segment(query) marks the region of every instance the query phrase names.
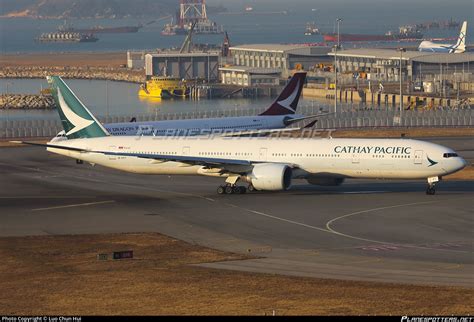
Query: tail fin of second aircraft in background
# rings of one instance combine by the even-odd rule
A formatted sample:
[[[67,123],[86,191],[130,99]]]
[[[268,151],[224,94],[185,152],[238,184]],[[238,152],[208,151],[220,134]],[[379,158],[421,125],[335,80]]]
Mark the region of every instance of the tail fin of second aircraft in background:
[[[110,135],[107,131],[80,100],[76,96],[62,79],[58,76],[48,76],[47,80],[50,85],[52,94],[57,106],[60,117],[67,139],[84,138],[101,137]]]
[[[276,115],[280,115],[295,114],[300,96],[305,82],[306,76],[306,72],[296,72],[285,87],[281,93],[278,97],[269,108],[259,115],[265,116]]]
[[[455,50],[453,51],[456,53],[463,53],[466,51],[466,47],[465,42],[466,44],[467,26],[467,21],[464,21],[462,25],[459,37],[457,42],[455,46],[454,47]]]

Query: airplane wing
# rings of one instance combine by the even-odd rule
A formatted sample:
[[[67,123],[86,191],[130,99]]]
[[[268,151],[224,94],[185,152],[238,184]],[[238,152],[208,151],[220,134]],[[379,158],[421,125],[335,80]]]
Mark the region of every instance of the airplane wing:
[[[231,165],[250,166],[253,162],[246,160],[216,158],[202,157],[193,156],[173,155],[166,155],[150,153],[151,154],[145,153],[121,152],[105,151],[86,151],[93,153],[101,153],[105,155],[124,156],[131,156],[141,158],[157,160],[162,161],[168,161],[181,162],[193,165],[204,165],[208,166],[225,165]]]
[[[46,144],[23,141],[9,141],[13,143],[23,144],[53,148],[88,153],[100,153],[106,155],[135,157],[165,162],[179,162],[190,165],[200,165],[211,168],[219,168],[223,172],[228,172],[241,174],[251,171],[253,164],[257,163],[268,162],[266,161],[254,161],[238,159],[230,159],[206,157],[179,155],[166,155],[151,153],[116,152],[112,151],[89,150],[85,149],[51,144]],[[294,167],[296,165],[290,164],[289,166]]]
[[[263,137],[268,136],[272,134],[277,134],[290,133],[298,131],[299,131],[303,128],[287,128],[283,129],[274,129],[256,130],[240,131],[234,132],[224,133],[220,136],[225,137],[247,137],[254,136]]]
[[[316,124],[318,120],[317,119],[312,121],[306,125],[302,127],[293,128],[275,129],[252,130],[246,131],[231,132],[222,134],[223,137],[231,137],[252,136],[267,136],[277,134],[289,134],[293,133],[298,132],[304,129],[308,129],[312,127]],[[297,122],[308,119],[316,118],[320,116],[330,115],[335,113],[324,113],[326,114],[321,114],[308,116],[289,120],[289,124]]]
[[[330,115],[336,113],[324,113],[320,114],[313,115],[297,118],[289,118],[285,120],[284,121],[285,125],[287,125],[287,126],[297,122],[305,120],[319,117],[324,116]]]
[[[64,146],[60,145],[48,144],[32,142],[22,141],[8,141],[11,143],[18,144],[22,144],[36,146],[41,146],[46,147],[55,148],[72,151],[79,152],[92,152],[90,151],[85,149],[72,147]]]

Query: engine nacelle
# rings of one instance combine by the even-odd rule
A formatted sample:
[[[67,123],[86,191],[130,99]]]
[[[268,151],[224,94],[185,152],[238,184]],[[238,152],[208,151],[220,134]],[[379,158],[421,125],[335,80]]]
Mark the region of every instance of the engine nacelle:
[[[250,181],[255,189],[260,190],[274,191],[285,190],[289,189],[291,185],[292,174],[292,170],[288,165],[278,164],[265,163],[261,164],[256,164],[254,167],[252,172],[249,177]]]
[[[330,186],[337,186],[341,185],[344,181],[344,178],[330,177],[309,177],[311,178],[307,178],[308,183],[313,184],[311,185]]]

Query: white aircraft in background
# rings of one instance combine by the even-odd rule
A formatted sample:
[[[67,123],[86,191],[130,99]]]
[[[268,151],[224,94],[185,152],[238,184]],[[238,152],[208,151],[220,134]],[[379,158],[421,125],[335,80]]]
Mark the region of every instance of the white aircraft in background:
[[[322,114],[311,116],[297,115],[296,111],[300,96],[305,82],[306,72],[296,72],[277,98],[269,108],[257,116],[228,117],[216,118],[193,119],[158,121],[114,123],[102,125],[112,135],[152,135],[156,136],[171,135],[198,135],[202,132],[207,133],[211,131],[238,131],[247,132],[274,129],[282,129],[300,121],[328,114]],[[57,135],[57,139],[64,139],[66,133],[62,131]],[[72,94],[78,102],[79,101],[67,84],[64,84]],[[59,106],[62,102],[57,100],[55,105]],[[61,78],[57,82],[63,82]]]
[[[428,179],[427,194],[435,194],[435,184],[444,176],[460,170],[466,166],[466,162],[449,148],[428,142],[406,139],[347,139],[323,138],[315,139],[299,138],[196,136],[111,136],[108,132],[58,77],[47,77],[52,86],[52,95],[62,102],[58,110],[68,140],[40,144],[20,141],[20,143],[44,146],[51,152],[95,164],[132,173],[176,175],[180,174],[209,176],[225,178],[226,184],[218,187],[218,193],[243,193],[248,189],[243,186],[237,186],[238,180],[249,183],[248,188],[267,191],[287,190],[290,186],[293,178],[306,179],[310,184],[321,185],[339,185],[347,178],[418,179]]]
[[[442,44],[436,43],[429,41],[423,41],[419,46],[418,50],[424,52],[428,52],[451,53],[464,53],[466,50],[466,45],[465,47],[467,32],[467,21],[464,21],[462,25],[459,37],[456,44]]]

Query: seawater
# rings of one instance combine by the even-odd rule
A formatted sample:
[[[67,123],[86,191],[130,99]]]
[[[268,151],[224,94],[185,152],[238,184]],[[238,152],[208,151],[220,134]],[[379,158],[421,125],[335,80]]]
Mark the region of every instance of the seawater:
[[[138,97],[138,91],[139,85],[132,83],[98,80],[88,80],[66,79],[65,81],[83,103],[97,116],[122,116],[170,114],[213,112],[216,117],[220,112],[239,116],[239,110],[255,109],[256,112],[269,106],[274,99],[266,97],[253,99],[247,98],[202,99],[153,99]],[[0,93],[35,94],[48,87],[46,80],[40,79],[0,79]],[[0,110],[0,120],[11,119],[54,119],[58,117],[56,110]],[[302,99],[299,104],[311,106],[315,100]],[[319,105],[331,105],[329,100],[317,100]]]
[[[458,20],[472,20],[474,2],[470,0],[454,0],[449,2],[438,0],[379,0],[375,1],[367,0],[350,1],[344,0],[322,1],[297,0],[290,3],[282,0],[253,2],[254,14],[242,14],[244,6],[241,1],[230,1],[223,3],[230,11],[226,14],[209,15],[212,20],[222,25],[229,34],[232,45],[259,43],[298,43],[322,41],[322,36],[304,36],[305,23],[314,21],[323,32],[335,32],[335,20],[339,17],[343,19],[340,25],[340,33],[383,34],[389,30],[398,30],[399,25],[436,20],[447,20],[451,18]],[[4,53],[27,52],[66,52],[89,51],[123,51],[129,49],[149,49],[179,47],[185,36],[164,36],[160,34],[164,24],[170,22],[170,18],[146,25],[150,22],[165,14],[157,12],[155,17],[137,19],[133,18],[119,19],[74,19],[68,20],[76,27],[91,27],[96,25],[111,26],[136,25],[141,24],[146,26],[137,33],[111,34],[97,34],[100,39],[97,43],[38,43],[33,40],[43,32],[55,31],[64,21],[59,19],[0,18],[0,50]],[[447,30],[432,29],[424,32],[427,37],[457,37],[459,30],[456,28]],[[223,39],[223,35],[195,35],[192,40],[196,43],[204,43],[221,44]],[[286,11],[288,14],[257,14],[270,11]],[[470,23],[468,34],[474,34],[474,24]],[[387,46],[387,43],[373,43],[369,46]],[[349,44],[348,46],[359,46],[362,44]],[[410,44],[418,46],[418,42]]]

